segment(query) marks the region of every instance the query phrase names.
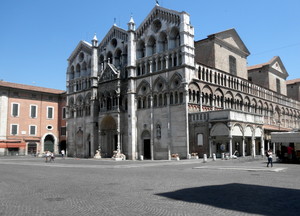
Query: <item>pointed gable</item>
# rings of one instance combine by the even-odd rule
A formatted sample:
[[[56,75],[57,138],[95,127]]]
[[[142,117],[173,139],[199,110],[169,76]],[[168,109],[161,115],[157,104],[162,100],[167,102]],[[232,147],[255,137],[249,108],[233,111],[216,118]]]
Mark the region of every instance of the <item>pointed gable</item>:
[[[137,33],[137,37],[139,37],[144,34],[144,33],[151,25],[154,20],[158,18],[161,20],[164,20],[168,22],[172,23],[178,27],[181,21],[180,16],[181,13],[176,11],[164,8],[157,5],[151,10],[151,11],[141,24],[139,26],[136,31]]]
[[[286,79],[289,75],[284,66],[279,56],[275,56],[269,61],[265,63],[260,64],[248,67],[248,71],[251,72],[253,70],[260,69],[264,67],[267,67],[269,72],[273,73],[284,79]]]
[[[103,72],[100,78],[100,82],[103,82],[111,80],[117,79],[119,74],[117,70],[113,64],[108,63],[107,66]]]
[[[274,70],[275,70],[283,75],[284,79],[285,78],[289,75],[288,74],[279,56],[276,56],[272,58],[269,63],[271,69],[272,68]]]
[[[126,43],[128,40],[128,36],[127,31],[115,25],[114,24],[111,28],[100,43],[100,45],[99,46],[101,51],[108,45],[111,40],[115,38],[116,39],[123,41]]]
[[[217,33],[213,34],[208,36],[209,39],[214,39],[220,43],[221,43],[226,46],[242,51],[242,53],[246,56],[250,55],[250,53],[238,34],[235,29],[230,29]]]
[[[72,62],[76,57],[80,51],[84,51],[84,52],[89,54],[90,56],[92,53],[92,46],[91,44],[87,42],[82,40],[83,41],[80,41],[74,50],[71,54],[68,59],[69,62]]]

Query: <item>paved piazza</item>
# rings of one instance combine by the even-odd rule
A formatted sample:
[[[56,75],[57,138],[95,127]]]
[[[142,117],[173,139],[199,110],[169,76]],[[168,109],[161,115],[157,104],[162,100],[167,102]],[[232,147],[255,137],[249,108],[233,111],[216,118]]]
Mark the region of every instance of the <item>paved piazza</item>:
[[[92,159],[56,158],[55,163],[45,163],[44,158],[24,157],[0,157],[0,215],[26,215],[30,216],[41,215],[124,215],[128,216],[141,215],[263,215],[300,215],[300,166],[295,164],[281,164],[275,163],[273,168],[266,168],[266,160],[256,160],[242,159],[209,161],[205,163],[201,160],[161,161],[114,161],[107,159],[96,160]]]

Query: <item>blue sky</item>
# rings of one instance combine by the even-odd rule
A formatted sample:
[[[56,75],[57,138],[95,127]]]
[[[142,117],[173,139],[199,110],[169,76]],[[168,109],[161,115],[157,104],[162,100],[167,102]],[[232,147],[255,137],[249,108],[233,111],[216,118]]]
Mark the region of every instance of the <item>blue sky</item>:
[[[90,42],[96,32],[99,42],[104,37],[116,20],[116,25],[127,30],[127,24],[132,14],[137,26],[142,22],[155,5],[155,0],[30,0],[0,0],[0,79],[5,81],[65,90],[66,78],[67,59],[81,39]],[[236,29],[241,38],[251,53],[248,59],[248,66],[268,62],[273,56],[279,56],[289,74],[288,79],[300,78],[300,70],[298,64],[300,60],[300,0],[212,0],[214,1],[192,0],[159,0],[160,6],[179,11],[185,11],[191,15],[191,22],[195,29],[195,40],[205,39],[208,35],[232,28]]]

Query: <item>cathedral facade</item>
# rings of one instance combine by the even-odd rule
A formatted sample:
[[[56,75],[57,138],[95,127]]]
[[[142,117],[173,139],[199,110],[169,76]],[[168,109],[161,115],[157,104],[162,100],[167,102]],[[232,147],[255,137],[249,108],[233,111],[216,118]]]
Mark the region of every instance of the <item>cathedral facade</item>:
[[[210,35],[205,39],[194,42],[194,29],[190,22],[189,13],[170,10],[156,5],[141,24],[137,28],[132,16],[126,30],[114,25],[100,42],[95,35],[91,43],[81,40],[68,59],[67,78],[67,148],[68,156],[85,157],[93,157],[97,149],[101,151],[101,157],[112,157],[115,152],[124,154],[129,159],[168,159],[177,154],[181,158],[187,158],[191,155],[215,155],[219,156],[223,153],[234,154],[242,156],[253,155],[263,155],[266,148],[276,148],[270,141],[270,133],[274,131],[289,131],[299,128],[300,102],[288,97],[286,78],[288,74],[279,56],[272,58],[269,62],[251,67],[247,67],[247,57],[250,53],[236,31],[232,29]]]

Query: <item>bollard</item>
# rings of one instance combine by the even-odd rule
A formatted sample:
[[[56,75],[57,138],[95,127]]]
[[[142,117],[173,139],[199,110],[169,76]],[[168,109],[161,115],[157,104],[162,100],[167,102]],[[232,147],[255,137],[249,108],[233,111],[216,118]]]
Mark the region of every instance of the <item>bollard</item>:
[[[188,159],[191,159],[191,154],[186,155],[188,156]]]
[[[222,153],[221,159],[224,160],[225,156],[225,155],[226,154]]]
[[[207,161],[207,155],[205,153],[203,156],[203,163],[206,163]]]
[[[213,161],[216,161],[216,155],[217,154],[213,153]]]
[[[143,155],[140,155],[140,160],[143,161],[144,159]]]

